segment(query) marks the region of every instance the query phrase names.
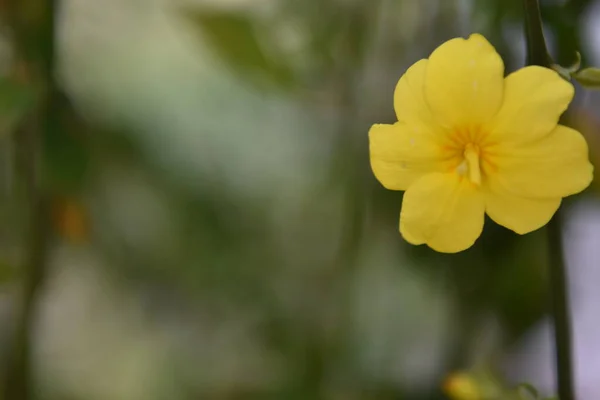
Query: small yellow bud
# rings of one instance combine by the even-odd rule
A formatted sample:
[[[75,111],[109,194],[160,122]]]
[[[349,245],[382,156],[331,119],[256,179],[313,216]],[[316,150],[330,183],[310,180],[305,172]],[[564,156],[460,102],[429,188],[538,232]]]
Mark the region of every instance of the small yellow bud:
[[[447,377],[443,384],[443,392],[453,400],[482,400],[482,396],[479,388],[475,380],[470,375],[460,372],[456,372]]]

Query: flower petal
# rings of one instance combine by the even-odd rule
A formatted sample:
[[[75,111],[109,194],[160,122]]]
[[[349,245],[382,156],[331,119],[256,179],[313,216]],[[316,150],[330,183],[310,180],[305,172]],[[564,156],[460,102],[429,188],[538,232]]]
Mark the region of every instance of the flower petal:
[[[539,139],[551,132],[557,125],[560,115],[566,110],[574,95],[574,89],[572,84],[561,78],[559,74],[553,70],[537,66],[530,66],[521,69],[509,75],[505,80],[503,104],[498,113],[486,129],[489,134],[489,140],[494,141],[528,142]]]
[[[422,59],[411,66],[400,79],[395,89],[394,96],[394,108],[399,122],[412,123],[431,125],[435,129],[435,122],[424,96],[424,86],[425,76],[428,60]]]
[[[588,146],[583,136],[578,131],[559,124],[551,133],[542,139],[526,145],[514,146],[498,145],[489,156],[491,164],[495,166],[488,176],[491,187],[501,186],[514,195],[533,198],[552,198],[565,197],[582,191],[591,183],[593,176],[593,167],[588,160]]]
[[[370,160],[372,169],[375,176],[381,183],[385,187],[392,190],[406,190],[411,183],[425,174],[442,170],[445,166],[444,161],[441,157],[442,153],[441,148],[430,136],[420,131],[418,126],[401,123],[397,123],[393,125],[381,124],[373,125],[369,132],[370,148]]]
[[[482,35],[474,34],[467,39],[457,38],[447,41],[439,47],[431,54],[427,67],[425,79],[425,97],[432,111],[439,123],[446,127],[479,125],[489,121],[498,111],[502,103],[504,83],[504,66],[501,58],[490,43]]]
[[[525,234],[531,232],[540,228],[547,224],[558,209],[561,202],[561,198],[538,199],[519,197],[500,191],[496,192],[486,192],[485,198],[486,212],[489,217],[497,223],[519,234]]]
[[[426,244],[437,252],[454,253],[469,248],[481,234],[484,222],[485,205],[482,193],[467,180],[454,173],[434,173],[421,178],[408,188],[404,196],[400,220],[400,232],[407,241],[413,244]]]

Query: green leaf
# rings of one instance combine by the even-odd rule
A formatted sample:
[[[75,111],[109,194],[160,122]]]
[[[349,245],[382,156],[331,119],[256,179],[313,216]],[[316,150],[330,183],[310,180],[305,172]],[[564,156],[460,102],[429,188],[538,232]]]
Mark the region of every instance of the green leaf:
[[[76,191],[84,184],[88,168],[90,155],[86,135],[87,127],[65,97],[62,96],[54,100],[57,106],[52,115],[52,119],[47,123],[44,136],[44,166],[45,176],[53,187],[65,192]]]
[[[272,35],[264,35],[264,38],[260,37],[257,24],[248,16],[241,13],[210,10],[195,11],[187,13],[194,25],[200,28],[204,38],[216,54],[233,70],[253,79],[259,77],[279,86],[288,87],[293,84],[293,70],[284,63],[285,58],[273,43],[269,43],[266,39]]]
[[[571,75],[576,80],[583,86],[587,88],[594,89],[600,89],[600,68],[596,68],[590,67],[592,68],[586,68],[579,71]]]

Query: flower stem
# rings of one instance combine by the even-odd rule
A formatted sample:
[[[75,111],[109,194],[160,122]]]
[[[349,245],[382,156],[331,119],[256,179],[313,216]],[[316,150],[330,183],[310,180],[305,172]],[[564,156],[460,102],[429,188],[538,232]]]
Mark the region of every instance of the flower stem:
[[[568,286],[567,272],[565,266],[562,245],[560,215],[558,212],[548,226],[550,260],[549,260],[551,288],[552,294],[552,305],[554,321],[556,356],[556,369],[558,384],[559,400],[575,400],[575,391],[573,379],[572,356],[571,321],[569,310]]]
[[[23,267],[22,284],[9,356],[0,385],[0,398],[7,400],[29,400],[33,398],[31,355],[32,337],[41,289],[44,285],[47,267],[47,253],[49,245],[50,227],[49,196],[43,182],[44,151],[43,147],[44,139],[50,131],[57,128],[59,107],[54,72],[55,19],[57,11],[56,0],[7,0],[5,6],[6,18],[14,33],[14,46],[18,66],[24,71],[22,77],[28,84],[35,85],[41,89],[41,96],[38,103],[15,133],[22,169],[27,191],[27,205],[29,209],[29,239],[26,245],[27,258]]]
[[[540,10],[539,1],[537,0],[524,0],[525,16],[525,25],[527,49],[527,65],[536,65],[546,67],[550,67],[552,63],[550,56],[547,49],[543,31],[543,27]]]
[[[557,212],[548,226],[549,272],[552,301],[552,311],[554,323],[554,332],[556,353],[556,371],[559,400],[575,400],[575,394],[573,378],[572,356],[571,320],[570,313],[568,287],[568,280],[562,245],[562,233],[560,212]],[[525,25],[527,44],[527,64],[548,67],[552,65],[552,60],[548,52],[544,36],[539,1],[535,0],[523,0],[525,12]]]

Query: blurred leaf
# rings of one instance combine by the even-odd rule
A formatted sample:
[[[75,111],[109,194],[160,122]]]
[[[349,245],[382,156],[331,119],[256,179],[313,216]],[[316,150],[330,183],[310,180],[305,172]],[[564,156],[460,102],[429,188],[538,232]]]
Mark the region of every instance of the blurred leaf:
[[[600,89],[600,68],[596,68],[590,67],[592,68],[586,68],[577,72],[577,73],[572,74],[572,77],[578,81],[581,85],[587,88],[594,89]]]
[[[72,107],[66,97],[61,95],[56,102],[57,106],[53,114],[53,119],[44,136],[44,157],[46,174],[57,191],[65,191],[69,192],[76,191],[84,184],[89,162],[89,151],[86,145],[86,139],[85,135],[87,127]]]
[[[369,24],[369,15],[362,10],[358,11],[355,11],[349,15],[348,27],[344,34],[344,40],[347,44],[349,53],[348,55],[350,59],[355,62],[360,62],[364,57],[368,49],[369,42],[369,34],[371,27]]]
[[[537,400],[540,398],[539,393],[536,388],[532,385],[528,383],[523,383],[518,386],[517,389],[520,399],[525,400]]]
[[[15,275],[15,269],[5,261],[0,261],[0,285],[7,283],[11,281]]]
[[[38,98],[38,92],[30,85],[22,83],[8,77],[4,77],[0,79],[0,135],[9,133],[14,130],[16,126],[35,105]]]
[[[260,38],[256,24],[249,16],[240,13],[209,10],[195,11],[188,13],[190,18],[201,31],[204,37],[217,55],[228,64],[230,68],[245,76],[258,74],[281,87],[290,87],[294,82],[292,69],[282,61],[286,59],[273,43],[268,43]]]

